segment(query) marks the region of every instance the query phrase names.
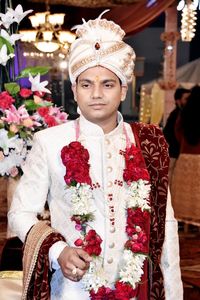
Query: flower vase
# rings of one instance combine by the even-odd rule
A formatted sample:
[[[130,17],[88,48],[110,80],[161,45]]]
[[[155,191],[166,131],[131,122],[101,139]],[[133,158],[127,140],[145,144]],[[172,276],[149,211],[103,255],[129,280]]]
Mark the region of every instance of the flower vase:
[[[7,211],[9,211],[12,201],[14,193],[18,185],[19,181],[19,177],[15,178],[9,177],[7,183]],[[7,225],[7,238],[10,238],[15,236],[17,235],[13,233],[9,227],[9,225]]]

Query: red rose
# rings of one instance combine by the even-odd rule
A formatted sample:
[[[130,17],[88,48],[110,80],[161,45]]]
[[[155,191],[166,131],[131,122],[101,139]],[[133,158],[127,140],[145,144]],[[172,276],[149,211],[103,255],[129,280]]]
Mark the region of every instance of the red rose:
[[[37,113],[38,112],[40,116],[45,117],[47,114],[48,116],[49,110],[49,108],[47,107],[41,107],[37,109]]]
[[[63,147],[61,151],[61,157],[62,161],[66,168],[66,174],[64,178],[66,183],[69,185],[73,183],[73,182],[80,183],[85,183],[89,185],[91,185],[91,179],[89,173],[89,169],[90,165],[88,164],[89,158],[89,154],[87,150],[82,146],[80,142],[72,142],[67,146]]]
[[[0,109],[5,110],[10,108],[13,102],[14,104],[15,100],[11,95],[10,97],[10,95],[7,91],[3,91],[5,92],[0,93]]]
[[[137,289],[133,289],[130,284],[125,283],[118,281],[117,281],[115,285],[115,299],[118,300],[129,300],[134,297],[137,296]]]
[[[78,247],[79,247],[83,245],[83,240],[82,239],[78,239],[73,243]]]
[[[130,249],[132,252],[136,253],[140,252],[144,253],[148,253],[148,241],[147,234],[143,231],[139,231],[141,232],[135,233],[134,233],[133,237],[132,235],[132,239],[130,239],[125,243],[125,247],[126,249]]]
[[[89,174],[89,165],[87,164],[82,164],[79,161],[71,159],[70,161],[69,159],[66,165],[66,174],[64,178],[66,183],[69,184],[73,182],[85,183],[89,185],[91,185],[91,180]],[[66,157],[63,158],[66,159]]]
[[[32,95],[32,91],[29,89],[25,88],[21,88],[19,93],[21,97],[26,98],[30,97]]]
[[[142,211],[141,208],[134,209],[132,208],[128,208],[127,211],[127,225],[134,228],[136,225],[142,227],[140,228],[144,228],[144,226],[146,223],[149,217],[149,212],[147,211]]]
[[[147,180],[149,180],[149,175],[147,170],[145,164],[144,160],[142,156],[141,150],[133,145],[131,145],[131,147],[126,149],[125,153],[124,151],[125,165],[127,167],[125,167],[123,175],[124,180],[129,184],[133,181],[136,181],[140,179]]]
[[[44,120],[48,127],[52,127],[58,125],[57,121],[56,120],[53,116],[47,115],[45,117],[44,115]]]
[[[95,230],[91,229],[86,235],[84,240],[84,244],[83,249],[84,250],[90,255],[100,256],[101,250],[100,244],[102,243],[102,239],[100,237],[96,232]]]
[[[86,149],[82,146],[80,142],[71,142],[69,145],[69,151],[73,153],[74,155],[74,153],[78,154],[79,160],[82,161],[80,160],[88,161],[89,159],[89,154],[87,150],[88,149]]]
[[[96,293],[92,289],[90,292],[90,299],[93,300],[115,300],[115,296],[113,291],[110,288],[102,286],[103,287],[100,287]]]
[[[144,160],[142,156],[141,150],[140,149],[136,147],[132,144],[130,148],[127,148],[124,154],[126,165],[130,164],[130,163],[141,168],[144,168],[145,166]]]

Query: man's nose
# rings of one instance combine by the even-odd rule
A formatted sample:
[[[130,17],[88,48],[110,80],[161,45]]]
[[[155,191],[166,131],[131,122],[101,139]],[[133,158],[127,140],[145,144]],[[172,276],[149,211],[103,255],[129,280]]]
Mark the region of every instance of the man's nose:
[[[102,98],[102,89],[100,85],[98,84],[96,85],[94,85],[92,91],[92,96],[91,94],[92,98]]]

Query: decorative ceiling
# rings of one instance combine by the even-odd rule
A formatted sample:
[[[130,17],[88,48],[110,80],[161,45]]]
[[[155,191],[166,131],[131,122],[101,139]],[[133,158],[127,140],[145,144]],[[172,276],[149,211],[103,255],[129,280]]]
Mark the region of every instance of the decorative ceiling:
[[[48,3],[54,5],[64,5],[68,6],[85,7],[91,7],[95,8],[100,7],[111,7],[120,5],[124,5],[133,4],[137,2],[141,2],[145,0],[48,0]],[[29,2],[42,2],[39,0],[32,0]]]

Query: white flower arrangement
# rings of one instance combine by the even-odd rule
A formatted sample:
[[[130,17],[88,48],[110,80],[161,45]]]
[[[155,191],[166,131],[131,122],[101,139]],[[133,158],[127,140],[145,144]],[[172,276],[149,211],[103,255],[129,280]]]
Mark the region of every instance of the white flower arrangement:
[[[100,257],[95,257],[91,263],[89,268],[85,275],[83,277],[81,281],[85,290],[89,291],[93,289],[94,289],[95,293],[101,286],[108,286],[109,284],[107,278],[106,280],[106,275],[104,270],[102,266],[102,258]]]
[[[143,273],[143,268],[144,262],[146,258],[146,255],[140,254],[136,254],[134,253],[130,250],[124,250],[123,255],[123,266],[121,270],[119,272],[120,277],[120,281],[125,283],[129,283],[132,285],[133,289],[136,288],[136,282],[137,284],[140,280],[144,272]]]
[[[78,183],[77,184],[76,186],[71,186],[70,188],[72,193],[71,200],[72,206],[71,215],[92,215],[94,210],[92,206],[93,201],[93,196],[92,191],[90,186],[86,184],[82,184]]]
[[[141,179],[137,180],[139,181],[133,182],[128,186],[128,196],[126,205],[128,209],[129,208],[134,207],[134,208],[139,207],[143,210],[142,211],[146,210],[150,210],[149,200],[148,202],[147,199],[149,199],[150,187],[150,186],[149,182]]]

